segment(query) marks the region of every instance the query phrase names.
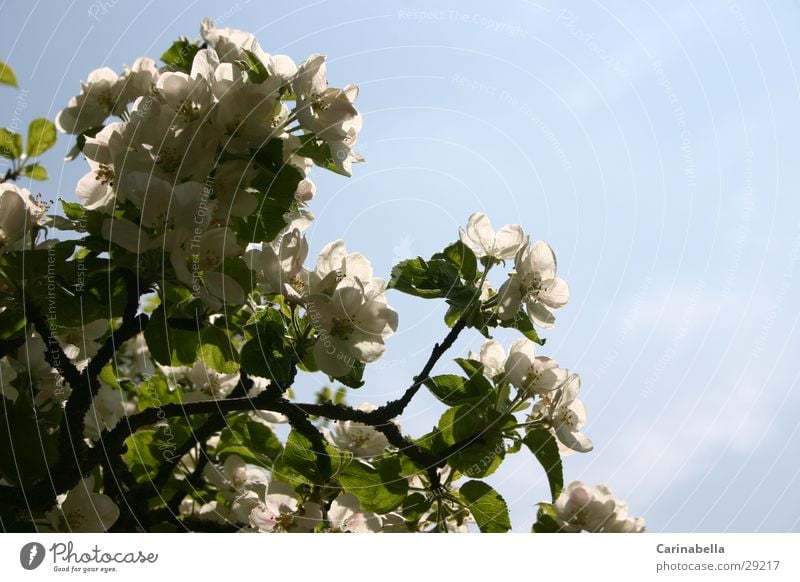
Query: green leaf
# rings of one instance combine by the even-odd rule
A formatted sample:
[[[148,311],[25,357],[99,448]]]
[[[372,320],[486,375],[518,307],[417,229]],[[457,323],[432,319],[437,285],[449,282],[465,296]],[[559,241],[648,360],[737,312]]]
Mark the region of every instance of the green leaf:
[[[0,473],[4,479],[15,485],[26,487],[46,477],[58,454],[58,434],[57,429],[63,411],[59,406],[48,412],[36,410],[30,397],[30,389],[20,389],[15,403],[0,395]]]
[[[477,260],[473,251],[461,241],[456,241],[447,247],[440,253],[434,254],[432,259],[444,259],[454,266],[460,276],[467,282],[473,282],[477,280],[478,273],[477,270]]]
[[[490,476],[500,467],[507,453],[502,435],[495,434],[478,437],[468,445],[453,453],[448,460],[448,464],[468,477],[473,478],[482,478]]]
[[[293,350],[291,342],[285,336],[285,331],[282,325],[276,321],[262,320],[252,327],[253,336],[243,347],[241,351],[241,364],[244,371],[252,375],[271,379],[280,387],[286,387],[290,385],[293,379],[293,368],[297,360],[297,355]]]
[[[253,155],[253,160],[260,171],[251,185],[258,190],[259,204],[255,211],[250,215],[236,219],[232,225],[237,235],[237,240],[242,244],[253,242],[272,242],[286,225],[283,215],[297,208],[294,195],[303,176],[296,168],[283,163],[281,140],[270,140]]]
[[[287,439],[281,461],[288,467],[303,477],[307,483],[314,485],[323,485],[332,477],[335,472],[341,468],[342,458],[338,450],[323,442],[324,452],[316,450],[312,442],[304,435],[293,429]]]
[[[187,441],[192,432],[192,428],[188,425],[183,417],[161,422],[153,428],[140,430],[126,439],[125,444],[127,450],[123,457],[137,481],[149,480],[154,477],[162,463],[175,460],[178,446]]]
[[[263,62],[252,52],[245,49],[244,50],[247,60],[246,64],[245,68],[250,82],[256,84],[260,84],[266,80],[269,76],[268,72]]]
[[[2,61],[0,61],[0,83],[9,85],[14,87],[18,87],[17,79],[13,71],[9,65]]]
[[[181,325],[168,317],[163,303],[152,314],[144,335],[152,355],[160,364],[172,366],[191,366],[199,359],[203,359],[209,366],[224,373],[232,373],[238,369],[235,351],[227,334],[221,328],[209,327],[198,329],[199,324],[192,319],[181,320]]]
[[[493,400],[491,403],[481,398],[470,400],[449,409],[441,416],[438,425],[438,437],[441,443],[432,442],[433,452],[440,454],[459,442],[458,450],[452,450],[447,461],[452,467],[471,477],[482,477],[490,475],[499,467],[505,455],[505,447],[501,432],[504,418],[493,406]]]
[[[47,171],[44,166],[37,163],[34,163],[25,165],[22,169],[21,174],[35,180],[48,180],[48,175]]]
[[[533,533],[557,533],[561,531],[561,529],[555,517],[555,512],[551,504],[540,503],[537,513],[537,520],[533,525],[531,531]]]
[[[200,49],[196,43],[190,41],[186,38],[178,38],[161,57],[162,61],[169,66],[172,70],[188,74],[190,73],[194,57]]]
[[[480,399],[475,399],[450,408],[439,418],[438,427],[444,442],[447,446],[479,436],[486,438],[492,434],[498,434],[502,428],[501,415],[492,407],[487,405],[488,403]]]
[[[472,390],[481,394],[485,394],[491,392],[493,388],[491,383],[484,374],[484,367],[479,361],[463,358],[457,358],[453,360],[462,368],[462,370],[467,374],[469,383],[473,386]]]
[[[546,340],[540,338],[527,314],[523,310],[519,310],[515,317],[505,321],[501,320],[500,319],[499,324],[501,327],[517,329],[519,331],[527,338],[540,345],[544,345]]]
[[[472,480],[461,486],[459,492],[467,507],[475,519],[481,532],[486,533],[501,533],[509,531],[511,527],[508,509],[505,501],[492,487],[481,481]]]
[[[329,144],[323,140],[318,138],[313,134],[307,134],[303,136],[303,142],[300,148],[296,150],[297,155],[309,158],[318,166],[343,176],[350,177],[350,175],[337,164],[332,152]]]
[[[16,349],[14,342],[4,345],[7,340],[23,335],[27,322],[22,306],[13,304],[9,304],[6,309],[0,312],[0,358]]]
[[[484,384],[479,381],[469,381],[457,375],[440,375],[428,379],[424,382],[426,386],[436,398],[449,406],[454,406],[461,403],[465,400],[475,398],[479,399],[488,395],[491,390],[491,386]]]
[[[433,259],[427,262],[420,257],[398,263],[392,270],[392,276],[387,287],[392,288],[410,295],[425,298],[443,298],[449,296],[462,286],[459,280],[458,271],[450,262],[443,259]]]
[[[223,374],[231,374],[237,372],[239,368],[239,355],[234,346],[227,332],[219,327],[209,326],[202,331],[200,335],[200,343],[197,354],[198,359],[202,360],[205,365]]]
[[[413,493],[404,500],[402,505],[403,509],[402,514],[407,521],[416,521],[430,509],[432,501],[420,493]]]
[[[352,494],[359,498],[362,509],[380,514],[385,514],[399,507],[405,501],[408,490],[408,480],[400,475],[401,466],[398,457],[389,457],[375,463],[374,467],[356,459],[345,466],[337,478],[347,492]]]
[[[555,501],[562,492],[564,484],[562,462],[555,436],[548,430],[544,428],[534,428],[527,433],[524,439],[525,444],[535,456],[546,472],[551,493],[552,500]]]
[[[270,428],[246,415],[239,415],[228,419],[228,425],[222,432],[216,448],[216,453],[221,460],[232,454],[237,455],[247,462],[262,466],[270,466],[274,460],[278,458],[284,450],[281,443]]]
[[[28,131],[27,146],[27,153],[28,157],[36,157],[53,147],[57,139],[57,134],[55,125],[46,118],[37,118],[30,123]]]
[[[85,208],[82,204],[78,203],[72,203],[65,200],[61,200],[61,204],[64,211],[65,217],[74,220],[81,220],[85,217],[87,212]]]
[[[19,159],[23,151],[23,143],[21,135],[15,133],[3,128],[0,128],[0,156],[13,160]]]
[[[347,373],[343,376],[337,377],[336,380],[348,387],[356,389],[361,387],[364,385],[363,376],[365,369],[365,363],[354,360]]]
[[[139,410],[144,410],[148,408],[159,408],[166,404],[180,401],[180,393],[176,390],[171,390],[169,385],[166,379],[157,375],[152,375],[148,379],[143,381],[136,386],[136,391]]]

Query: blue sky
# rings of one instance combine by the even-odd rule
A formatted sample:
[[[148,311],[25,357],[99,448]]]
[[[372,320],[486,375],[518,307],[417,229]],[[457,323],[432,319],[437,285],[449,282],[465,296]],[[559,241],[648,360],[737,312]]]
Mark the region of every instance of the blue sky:
[[[427,257],[453,239],[471,211],[486,211],[497,227],[513,221],[556,248],[561,274],[571,285],[571,298],[542,352],[581,374],[595,452],[566,459],[566,478],[609,484],[654,531],[800,531],[798,484],[798,368],[792,353],[800,353],[798,314],[800,242],[798,72],[800,6],[792,2],[506,2],[385,2],[305,2],[171,3],[76,0],[70,3],[1,2],[5,32],[0,39],[0,58],[15,67],[23,92],[0,91],[0,124],[25,128],[32,117],[56,115],[94,67],[120,68],[144,53],[156,59],[179,34],[196,38],[201,17],[256,33],[267,52],[288,54],[298,61],[315,52],[328,54],[331,84],[358,83],[365,126],[357,148],[369,159],[349,179],[315,172],[319,192],[311,207],[319,220],[309,233],[314,252],[333,239],[345,238],[349,249],[364,251],[386,277],[395,261],[419,254]],[[390,301],[400,312],[400,328],[381,363],[367,375],[368,384],[350,400],[381,402],[400,392],[424,363],[433,342],[443,336],[442,305],[391,294]],[[518,454],[490,479],[510,504],[515,528],[524,531],[548,488],[534,460]],[[52,179],[38,187],[46,196],[73,196],[75,182],[85,171],[84,161],[60,165],[70,140],[63,138],[45,160]],[[443,407],[424,394],[401,420],[405,431],[418,435],[435,423]],[[472,332],[459,339],[453,357],[478,348],[482,338]],[[308,378],[298,391],[308,395],[321,379]],[[499,333],[506,344],[514,335]]]

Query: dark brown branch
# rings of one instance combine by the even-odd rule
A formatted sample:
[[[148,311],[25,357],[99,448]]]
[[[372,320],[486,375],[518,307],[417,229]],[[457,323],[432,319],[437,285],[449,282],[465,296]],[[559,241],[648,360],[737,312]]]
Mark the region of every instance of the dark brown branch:
[[[384,434],[391,445],[395,447],[417,465],[425,469],[428,475],[430,482],[430,488],[432,492],[437,493],[441,488],[440,479],[436,460],[418,446],[405,438],[400,431],[396,424],[390,422],[385,424],[375,426],[374,428]]]
[[[197,488],[202,485],[203,473],[205,468],[210,461],[206,443],[202,442],[199,447],[198,456],[195,467],[191,474],[186,477],[185,484],[193,488]],[[171,515],[175,515],[179,513],[181,503],[186,496],[187,492],[182,489],[174,494],[167,504],[167,510]]]
[[[467,320],[465,314],[458,320],[441,343],[435,344],[430,356],[420,373],[416,376],[413,383],[406,391],[401,398],[391,401],[374,411],[376,417],[387,420],[399,416],[404,410],[421,387],[428,378],[434,366],[442,356],[455,342],[458,336],[466,326]]]
[[[46,348],[44,354],[45,359],[49,365],[56,369],[64,380],[75,390],[82,382],[82,376],[80,372],[64,352],[60,344],[53,334],[45,318],[34,304],[28,303],[26,309],[28,320],[33,324],[36,331],[41,337],[45,344]]]
[[[66,356],[41,315],[34,305],[28,305],[29,314],[37,331],[47,343],[45,358],[71,386],[72,392],[67,400],[60,430],[60,445],[58,459],[51,472],[51,482],[41,483],[34,488],[37,494],[34,498],[40,505],[52,505],[56,495],[72,488],[92,469],[103,461],[103,457],[91,452],[84,440],[85,417],[100,386],[99,373],[110,362],[119,346],[142,330],[147,320],[145,315],[136,315],[141,295],[137,277],[129,271],[121,271],[127,287],[127,300],[121,326],[113,332],[90,361],[82,374]]]
[[[205,443],[210,437],[224,428],[226,423],[224,415],[210,417],[198,429],[193,431],[190,437],[181,445],[175,451],[162,465],[153,479],[151,485],[154,490],[160,491],[166,483],[183,456],[188,453],[199,444]],[[240,380],[236,387],[227,398],[236,398],[245,397],[254,383],[244,372],[240,372]]]

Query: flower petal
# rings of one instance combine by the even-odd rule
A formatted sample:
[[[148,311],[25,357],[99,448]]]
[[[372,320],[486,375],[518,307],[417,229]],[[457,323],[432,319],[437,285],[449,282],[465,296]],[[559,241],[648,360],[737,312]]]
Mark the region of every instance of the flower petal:
[[[560,278],[555,278],[544,282],[542,290],[538,293],[538,299],[547,306],[553,308],[560,308],[567,304],[569,297],[569,288],[566,282]]]

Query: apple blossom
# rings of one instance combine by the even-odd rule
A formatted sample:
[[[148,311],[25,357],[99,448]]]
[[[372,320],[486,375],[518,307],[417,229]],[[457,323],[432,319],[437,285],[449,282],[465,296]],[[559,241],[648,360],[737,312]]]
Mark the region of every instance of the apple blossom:
[[[146,377],[154,374],[156,369],[148,347],[144,335],[140,333],[133,338],[124,343],[117,354],[118,358],[117,365],[121,376],[126,376],[130,378],[135,378],[139,376]]]
[[[495,340],[487,340],[482,346],[478,354],[471,353],[470,358],[481,362],[487,375],[500,381],[505,380],[509,382],[524,395],[544,394],[554,390],[564,382],[568,375],[568,371],[559,367],[555,360],[544,356],[537,356],[534,342],[525,338],[521,338],[512,342],[507,355],[501,344]]]
[[[360,503],[357,497],[352,494],[343,494],[334,499],[328,512],[328,520],[330,525],[331,531],[336,532],[361,533],[372,533],[379,532],[381,528],[380,518],[373,513],[369,512],[362,512],[360,508]]]
[[[511,384],[517,388],[520,392],[528,395],[537,394],[544,394],[552,391],[564,383],[569,374],[567,370],[559,367],[556,361],[546,356],[536,356],[535,351],[535,343],[525,337],[513,342],[509,349],[509,354],[504,365],[505,376]]]
[[[13,183],[0,183],[0,254],[7,250],[19,250],[32,247],[32,241],[29,236],[31,231],[42,219],[47,208],[33,197],[28,189],[16,187]]]
[[[593,448],[593,443],[580,430],[586,421],[586,413],[584,405],[577,397],[580,387],[580,377],[576,374],[571,374],[556,391],[547,393],[543,399],[536,403],[533,414],[537,415],[541,414],[551,425],[559,441],[570,450],[581,452],[590,452]]]
[[[398,322],[397,312],[390,308],[381,297],[370,298],[363,289],[357,286],[337,288],[331,296],[317,294],[309,297],[308,308],[311,319],[318,331],[318,337],[313,349],[315,360],[321,370],[334,377],[344,376],[356,362],[370,363],[378,359],[385,350],[384,340],[396,331]]]
[[[48,518],[52,527],[57,531],[76,533],[100,533],[106,531],[115,523],[119,516],[119,508],[107,495],[94,492],[94,477],[91,476],[83,479],[65,495],[61,497],[59,505],[48,513]]]
[[[204,40],[219,53],[222,62],[233,63],[247,61],[247,55],[244,51],[250,52],[263,63],[269,75],[277,77],[284,83],[289,82],[297,72],[297,67],[291,58],[285,55],[270,55],[263,50],[253,34],[232,28],[215,28],[213,21],[207,18],[201,22],[201,35]]]
[[[113,111],[119,107],[118,103],[121,89],[118,76],[111,68],[105,67],[92,71],[88,76],[86,83],[81,83],[81,94],[72,98],[66,108],[60,111],[56,117],[56,124],[59,130],[66,133],[79,134],[90,128],[101,126],[105,120]]]
[[[241,305],[244,301],[244,292],[241,286],[231,277],[218,270],[225,258],[241,255],[243,250],[237,244],[235,235],[231,229],[224,227],[216,227],[208,230],[201,235],[185,240],[182,245],[171,253],[170,260],[178,279],[190,288],[208,305],[215,309],[219,309],[223,303]]]
[[[503,347],[498,341],[492,339],[484,341],[478,353],[470,352],[469,358],[473,360],[478,361],[483,365],[484,371],[491,378],[499,377],[504,373],[505,363],[507,356]]]
[[[644,520],[640,518],[632,518],[628,516],[627,504],[613,497],[611,490],[605,485],[590,487],[579,481],[574,481],[567,486],[553,505],[558,523],[564,531],[576,532],[581,531],[615,533],[644,532]]]
[[[509,278],[498,290],[499,301],[498,314],[502,320],[513,319],[523,303],[526,307],[528,315],[534,323],[544,329],[553,328],[555,319],[550,309],[555,309],[565,306],[568,300],[569,290],[565,281],[556,276],[556,259],[551,247],[543,241],[537,241],[532,247],[524,246],[518,252],[515,259],[516,274]]]
[[[496,232],[492,228],[489,218],[484,213],[474,213],[469,217],[466,230],[459,227],[459,239],[474,252],[477,258],[486,257],[503,260],[513,258],[525,241],[525,236],[522,229],[519,225],[506,225]]]
[[[126,401],[122,392],[107,385],[103,384],[92,398],[92,406],[86,414],[84,422],[85,428],[84,433],[87,438],[97,441],[103,431],[113,429],[121,419],[135,412],[137,407],[134,403]]]
[[[118,99],[119,103],[124,105],[133,102],[138,98],[149,94],[154,90],[159,74],[158,68],[155,60],[145,57],[141,57],[136,59],[131,67],[124,67],[124,71],[117,82],[120,83]]]
[[[250,512],[250,524],[261,532],[305,532],[312,531],[321,520],[322,515],[320,506],[313,502],[306,502],[301,507],[297,500],[294,488],[287,483],[272,481],[268,487],[262,503]]]
[[[303,265],[308,253],[308,243],[305,237],[298,228],[277,238],[270,244],[263,243],[245,252],[245,259],[249,267],[255,274],[258,288],[266,293],[282,293],[288,298],[298,300],[305,291],[307,276],[304,272]]]
[[[318,257],[315,270],[308,274],[308,287],[311,294],[323,293],[330,295],[342,281],[346,281],[345,285],[351,286],[354,282],[362,287],[368,295],[373,296],[383,293],[385,289],[385,283],[382,279],[373,277],[373,270],[370,262],[362,253],[348,253],[344,241],[340,239],[330,243],[323,248]]]
[[[59,338],[59,342],[66,356],[73,361],[85,361],[92,356],[96,354],[100,347],[102,342],[98,341],[106,335],[110,330],[109,321],[105,319],[98,319],[81,326],[60,330],[58,334]]]
[[[183,402],[189,402],[225,398],[236,388],[240,381],[239,373],[225,374],[221,373],[209,367],[200,359],[194,363],[192,367],[185,371],[183,376],[185,380],[192,389],[183,395]]]
[[[16,358],[26,370],[30,380],[35,387],[36,391],[34,402],[36,406],[57,405],[61,407],[61,403],[67,399],[71,393],[71,387],[65,382],[56,369],[49,364],[45,357],[47,346],[40,336],[30,326],[24,344],[17,351]]]
[[[213,465],[206,465],[203,474],[210,483],[219,489],[223,496],[229,500],[234,500],[241,496],[247,488],[255,484],[265,487],[269,481],[267,473],[263,468],[247,464],[237,455],[229,455],[224,461],[221,469]]]
[[[350,451],[357,458],[369,458],[382,455],[389,443],[385,435],[371,426],[353,421],[337,421],[332,421],[332,429],[324,428],[323,431],[327,440],[338,448]],[[376,410],[374,405],[364,403],[358,406],[358,410],[367,411]]]

